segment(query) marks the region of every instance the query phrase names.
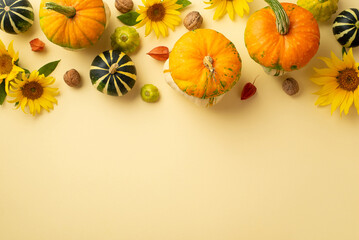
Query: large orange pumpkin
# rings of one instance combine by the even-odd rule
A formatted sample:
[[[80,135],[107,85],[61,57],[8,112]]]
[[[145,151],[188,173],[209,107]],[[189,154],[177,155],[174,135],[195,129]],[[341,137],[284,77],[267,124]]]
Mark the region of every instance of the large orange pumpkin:
[[[168,62],[165,66],[165,72],[170,79],[175,84],[175,88],[189,96],[199,99],[205,100],[209,105],[213,104],[215,99],[227,92],[234,86],[240,77],[242,64],[241,59],[233,43],[220,33],[210,29],[196,29],[198,30],[188,32],[181,37],[175,44],[170,54]]]
[[[306,65],[316,53],[319,47],[320,37],[319,27],[316,20],[312,14],[307,10],[294,4],[288,3],[284,3],[280,4],[277,0],[266,0],[271,8],[267,7],[260,10],[251,15],[247,23],[245,31],[245,43],[250,56],[254,60],[263,66],[268,73],[275,75],[280,75],[287,72],[299,69]]]
[[[103,33],[107,25],[110,16],[110,12],[107,5],[101,0],[41,0],[39,16],[40,18],[40,25],[43,32],[50,41],[60,46],[71,49],[79,49],[88,47],[96,43]]]

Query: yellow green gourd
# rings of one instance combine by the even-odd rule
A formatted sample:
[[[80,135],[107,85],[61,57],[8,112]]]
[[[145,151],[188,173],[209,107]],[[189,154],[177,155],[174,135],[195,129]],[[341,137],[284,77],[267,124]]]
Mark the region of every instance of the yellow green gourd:
[[[337,11],[338,7],[338,1],[340,0],[298,0],[297,5],[306,9],[310,11],[318,21],[326,21],[330,19],[333,14]]]

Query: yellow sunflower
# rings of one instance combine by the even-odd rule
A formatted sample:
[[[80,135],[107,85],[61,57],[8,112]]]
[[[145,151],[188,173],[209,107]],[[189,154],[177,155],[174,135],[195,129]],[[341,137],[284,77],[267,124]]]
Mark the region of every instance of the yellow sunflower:
[[[5,89],[8,94],[8,92],[9,82],[17,77],[18,73],[25,71],[21,68],[15,65],[15,64],[18,60],[18,53],[15,53],[13,46],[13,41],[9,44],[8,49],[7,51],[6,48],[2,41],[0,39],[0,85],[5,79]]]
[[[141,22],[136,25],[137,29],[138,28],[146,25],[145,36],[149,35],[153,29],[158,39],[161,33],[164,37],[168,35],[168,27],[174,30],[174,27],[181,23],[181,18],[179,17],[180,13],[178,10],[182,7],[182,5],[176,4],[177,0],[142,0],[144,6],[139,6],[139,9],[136,11],[140,14],[136,20]]]
[[[344,114],[348,114],[350,108],[354,102],[354,104],[359,115],[359,69],[358,71],[359,63],[355,62],[352,49],[349,49],[348,53],[344,53],[342,61],[332,52],[330,58],[321,57],[320,59],[324,61],[328,67],[328,68],[319,69],[315,68],[316,74],[310,79],[316,84],[323,87],[316,93],[319,97],[315,104],[321,106],[331,105],[331,114],[340,106],[340,115],[344,110]]]
[[[59,94],[58,89],[50,87],[56,80],[52,77],[46,77],[43,75],[39,75],[38,71],[33,71],[28,77],[23,73],[22,80],[16,79],[11,83],[9,96],[15,98],[8,102],[14,103],[18,103],[17,107],[18,109],[21,105],[21,109],[26,113],[25,108],[28,105],[31,114],[40,113],[42,108],[43,108],[49,112],[50,109],[53,109],[53,103],[57,104],[57,101],[55,97]]]
[[[249,8],[248,2],[252,2],[254,0],[210,0],[209,2],[205,2],[206,4],[210,4],[210,6],[204,9],[211,9],[216,8],[213,19],[215,20],[219,19],[225,15],[227,12],[231,20],[234,20],[235,13],[241,17],[243,17],[244,13],[248,14],[250,9]]]

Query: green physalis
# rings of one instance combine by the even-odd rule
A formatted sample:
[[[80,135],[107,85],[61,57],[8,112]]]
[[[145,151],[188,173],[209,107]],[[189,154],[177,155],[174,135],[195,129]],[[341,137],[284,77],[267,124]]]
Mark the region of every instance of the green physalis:
[[[145,84],[141,89],[141,95],[142,99],[146,102],[151,103],[155,102],[159,100],[159,91],[157,87],[151,84]]]

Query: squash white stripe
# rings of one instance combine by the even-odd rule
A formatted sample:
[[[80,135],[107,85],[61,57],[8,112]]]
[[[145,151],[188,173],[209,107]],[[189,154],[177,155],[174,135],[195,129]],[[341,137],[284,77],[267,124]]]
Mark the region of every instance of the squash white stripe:
[[[22,0],[18,0],[16,1],[9,6],[10,7],[17,3],[21,1]]]
[[[335,22],[333,25],[333,27],[344,26],[353,26],[356,24],[352,23],[347,23],[339,22]]]
[[[11,12],[13,13],[24,20],[32,24],[33,24],[33,20],[30,19],[16,12],[12,11]]]
[[[338,17],[346,18],[347,19],[351,21],[353,20],[348,17],[344,15],[339,15]]]
[[[104,55],[105,54],[100,54],[99,56],[108,67],[110,68],[110,67],[107,60]]]
[[[21,9],[26,10],[30,12],[33,12],[33,9],[29,7],[19,6],[15,7],[10,8],[12,9]]]
[[[342,33],[338,34],[335,35],[337,39],[341,38],[346,34],[355,28],[356,27],[353,27],[351,28],[341,32]]]
[[[352,44],[355,39],[356,35],[358,31],[358,28],[355,32],[347,42],[348,43],[344,46],[348,47]]]
[[[96,89],[102,81],[103,80],[109,75],[109,73],[105,75],[97,80],[93,85]]]
[[[358,20],[356,13],[351,9],[347,9],[346,11],[352,15],[356,20],[357,22]]]
[[[117,73],[124,75],[133,79],[136,80],[136,75],[131,73],[121,71],[117,71]]]
[[[20,33],[20,31],[16,26],[13,20],[12,19],[12,18],[9,12],[8,13],[8,14],[11,26],[12,26],[15,33],[18,34]]]
[[[103,90],[103,93],[108,94],[108,89],[109,83],[111,79],[110,78],[106,83],[106,84]],[[111,76],[109,77],[111,78]]]
[[[115,77],[118,78],[118,79],[129,92],[131,89],[122,79],[117,76]]]
[[[120,97],[121,96],[123,95],[121,91],[120,90],[119,85],[118,87],[117,81],[114,81],[114,83],[116,90]],[[114,80],[116,80],[115,78]]]
[[[109,69],[99,68],[101,67],[95,66],[91,66],[90,70],[98,70],[109,71]]]
[[[0,26],[3,31],[5,31],[4,27],[5,17],[5,12],[1,21],[1,26]]]
[[[125,54],[122,52],[121,53],[116,63],[118,64],[122,58],[123,58]]]
[[[120,66],[118,67],[120,68],[126,66],[134,66],[134,64],[131,60],[131,62],[126,62],[128,63],[123,64]]]

